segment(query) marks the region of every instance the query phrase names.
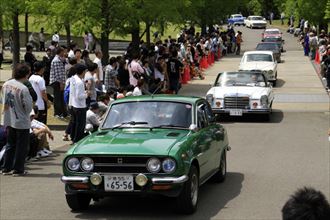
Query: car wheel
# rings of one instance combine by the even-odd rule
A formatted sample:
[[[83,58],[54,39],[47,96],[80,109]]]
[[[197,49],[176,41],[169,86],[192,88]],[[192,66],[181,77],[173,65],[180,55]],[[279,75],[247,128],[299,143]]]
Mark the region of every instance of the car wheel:
[[[220,160],[219,171],[212,177],[215,182],[220,183],[224,182],[226,178],[227,172],[226,154],[227,149],[225,149],[222,155]]]
[[[177,211],[181,213],[187,214],[191,214],[195,212],[197,208],[198,199],[199,187],[199,175],[197,169],[194,165],[192,165],[189,174],[189,179],[185,182],[182,190],[180,194],[177,198]]]
[[[69,207],[74,211],[84,210],[88,209],[91,200],[91,196],[83,194],[66,194],[66,200]]]

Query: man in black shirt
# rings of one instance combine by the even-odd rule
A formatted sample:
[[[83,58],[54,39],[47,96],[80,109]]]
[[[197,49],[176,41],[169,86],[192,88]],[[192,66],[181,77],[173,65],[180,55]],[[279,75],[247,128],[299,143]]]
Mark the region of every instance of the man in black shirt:
[[[30,66],[32,74],[34,73],[34,64],[37,60],[33,54],[32,53],[33,47],[31,45],[27,45],[26,48],[26,53],[24,57],[24,61]]]
[[[169,80],[169,84],[170,90],[175,92],[175,94],[178,94],[179,89],[180,89],[181,73],[183,69],[183,65],[177,58],[178,54],[176,50],[173,50],[172,53],[172,58],[168,60],[167,67]]]

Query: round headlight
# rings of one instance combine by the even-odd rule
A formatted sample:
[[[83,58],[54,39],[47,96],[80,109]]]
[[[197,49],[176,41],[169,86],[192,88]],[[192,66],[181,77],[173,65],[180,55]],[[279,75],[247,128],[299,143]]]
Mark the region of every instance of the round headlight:
[[[84,158],[83,160],[82,158],[81,165],[82,169],[85,171],[92,171],[94,167],[94,163],[92,159],[90,158]]]
[[[67,165],[68,169],[72,170],[70,171],[75,171],[79,170],[80,166],[80,163],[78,159],[74,157],[72,159],[71,157],[68,161],[67,159]]]
[[[168,158],[164,160],[162,164],[163,171],[167,173],[173,173],[175,171],[176,167],[176,163],[173,159],[169,158]]]
[[[102,180],[102,179],[101,175],[97,173],[93,173],[90,177],[90,180],[93,185],[97,185],[96,186],[101,184]]]
[[[147,167],[148,171],[152,173],[156,173],[160,171],[161,167],[161,163],[159,159],[155,158],[150,158],[147,163]]]

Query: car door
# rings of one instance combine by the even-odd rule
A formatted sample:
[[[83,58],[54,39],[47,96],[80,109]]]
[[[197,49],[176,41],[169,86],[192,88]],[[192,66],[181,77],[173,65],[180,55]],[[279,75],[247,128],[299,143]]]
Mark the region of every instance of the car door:
[[[198,151],[197,158],[199,162],[200,168],[200,177],[202,182],[205,179],[209,176],[211,171],[212,171],[213,165],[211,161],[212,157],[212,150],[211,146],[212,142],[212,135],[210,132],[208,122],[205,111],[203,108],[203,103],[198,103],[197,108],[197,118],[198,136],[196,142],[197,140]]]
[[[224,131],[223,127],[216,123],[215,118],[215,117],[209,104],[210,103],[204,102],[204,108],[207,120],[208,120],[208,128],[209,132],[212,136],[211,148],[211,152],[212,158],[210,162],[212,163],[211,168],[212,166],[212,170],[216,170],[219,166],[220,159],[221,153],[224,147]]]

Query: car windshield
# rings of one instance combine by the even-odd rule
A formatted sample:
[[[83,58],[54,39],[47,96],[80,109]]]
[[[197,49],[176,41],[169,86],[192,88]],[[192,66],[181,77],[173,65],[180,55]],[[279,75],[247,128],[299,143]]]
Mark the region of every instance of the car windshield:
[[[215,86],[226,86],[228,87],[233,86],[254,86],[265,87],[266,85],[264,78],[262,74],[263,73],[255,72],[236,72],[232,73],[222,73],[217,79]]]
[[[232,16],[235,18],[242,18],[242,15],[234,15],[236,16]]]
[[[251,17],[251,20],[263,20],[263,18],[261,17]]]
[[[281,42],[281,38],[264,38],[264,42],[278,42],[276,43]]]
[[[280,32],[276,30],[272,31],[267,31],[264,33],[269,34],[280,34]]]
[[[271,51],[278,50],[278,45],[275,43],[268,43],[266,44],[258,44],[256,48],[258,50],[267,50]]]
[[[274,61],[272,59],[272,55],[266,54],[248,54],[246,57],[246,62],[270,62]]]
[[[144,101],[140,102],[128,102],[113,104],[103,124],[102,129],[111,129],[125,127],[145,127],[149,128],[160,127],[166,127],[189,128],[192,122],[192,105],[183,103],[173,102],[149,101]]]

